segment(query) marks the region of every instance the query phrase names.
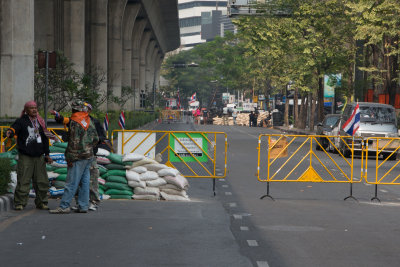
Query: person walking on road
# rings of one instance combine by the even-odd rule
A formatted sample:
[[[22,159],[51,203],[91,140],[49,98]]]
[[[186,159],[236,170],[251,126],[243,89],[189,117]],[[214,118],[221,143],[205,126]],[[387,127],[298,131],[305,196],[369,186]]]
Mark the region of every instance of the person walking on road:
[[[75,211],[82,213],[87,213],[89,206],[89,195],[90,173],[90,169],[94,156],[94,148],[98,143],[99,139],[94,124],[89,117],[88,110],[82,101],[75,101],[72,105],[72,113],[69,124],[68,141],[68,145],[65,153],[68,169],[65,188],[59,207],[49,211],[53,214],[61,214],[70,213],[70,203],[76,192],[79,186],[78,201],[78,209]]]
[[[253,127],[252,126],[254,119],[254,113],[252,110],[249,115],[249,127]]]
[[[30,101],[25,104],[20,117],[12,125],[6,132],[6,137],[11,138],[17,136],[18,157],[17,172],[17,184],[14,195],[14,210],[23,210],[27,204],[29,196],[30,182],[32,179],[32,184],[36,194],[35,201],[36,208],[44,210],[48,210],[48,198],[47,194],[49,189],[49,183],[46,168],[46,162],[52,163],[49,153],[49,141],[45,133],[46,129],[45,123],[38,113],[36,102]]]
[[[226,106],[224,106],[223,111],[223,125],[228,125],[228,120],[229,116],[228,111],[228,107]]]
[[[236,106],[234,106],[232,113],[233,121],[234,125],[236,125],[237,111]]]
[[[89,197],[90,201],[89,210],[96,211],[100,203],[100,196],[98,190],[98,179],[100,175],[98,167],[96,160],[93,160],[90,169],[90,187],[89,191],[90,191]],[[84,105],[87,109],[91,122],[93,122],[95,126],[97,134],[99,138],[99,142],[94,148],[94,155],[96,155],[100,144],[107,142],[106,134],[103,128],[98,120],[90,115],[93,108],[90,104],[85,102]],[[60,114],[56,111],[50,111],[55,117],[56,122],[63,124],[65,126],[69,126],[70,118],[65,118]],[[78,205],[72,208],[76,210]]]

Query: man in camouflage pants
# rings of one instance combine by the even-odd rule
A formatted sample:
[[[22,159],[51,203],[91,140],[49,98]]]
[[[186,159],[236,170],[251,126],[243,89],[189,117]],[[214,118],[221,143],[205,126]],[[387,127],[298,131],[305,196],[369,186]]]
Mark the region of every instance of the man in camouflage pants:
[[[64,214],[70,212],[70,203],[79,187],[78,200],[78,207],[77,212],[84,213],[88,212],[89,203],[90,168],[94,159],[94,154],[93,149],[98,143],[99,139],[94,124],[90,119],[87,108],[82,101],[75,101],[72,105],[72,113],[69,124],[68,141],[68,145],[65,153],[65,157],[67,162],[68,168],[66,183],[63,196],[60,203],[59,207],[49,212],[53,214]]]

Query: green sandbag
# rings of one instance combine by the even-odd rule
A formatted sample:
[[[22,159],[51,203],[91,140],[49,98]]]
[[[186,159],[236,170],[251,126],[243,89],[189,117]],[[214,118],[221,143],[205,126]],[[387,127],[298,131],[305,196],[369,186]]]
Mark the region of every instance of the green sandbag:
[[[69,169],[66,168],[58,168],[53,171],[54,172],[60,174],[67,174],[67,170]]]
[[[123,162],[123,165],[128,166],[130,166],[134,163],[131,161],[125,161],[127,162]]]
[[[126,171],[124,170],[109,170],[104,174],[100,176],[103,178],[107,178],[109,176],[121,176],[126,177]]]
[[[64,181],[65,183],[67,175],[68,174],[60,174],[56,179],[56,181]]]
[[[127,179],[125,177],[121,176],[116,176],[112,175],[114,176],[108,176],[107,178],[107,182],[114,182],[119,183],[128,184]]]
[[[105,167],[106,169],[111,170],[126,170],[124,166],[124,165],[112,163],[111,164],[107,164]]]
[[[106,168],[103,166],[98,164],[98,166],[97,164],[100,174],[100,175],[105,174],[107,172],[107,168]]]
[[[53,146],[54,146],[66,149],[68,145],[68,143],[66,142],[56,142],[58,143],[54,143]]]
[[[113,199],[131,199],[131,196],[127,195],[110,195],[110,198]]]
[[[99,185],[99,189],[102,189],[104,192],[106,189],[106,187],[104,185],[100,184]]]
[[[123,165],[122,159],[122,155],[118,154],[110,153],[108,157],[107,155],[108,160],[109,158],[111,162],[118,164]]]
[[[15,159],[16,154],[15,153],[14,151],[13,153],[13,149],[12,151],[4,152],[5,153],[0,153],[0,158],[4,158]]]
[[[128,190],[124,190],[112,189],[107,189],[109,190],[105,191],[105,194],[110,195],[127,195],[132,196],[133,194],[133,192]]]
[[[104,193],[104,190],[103,189],[99,187],[98,189],[98,193],[101,195],[105,194]]]
[[[54,185],[53,183],[54,187],[56,187],[58,189],[64,188],[66,183],[65,181],[56,181],[58,180],[54,181]]]
[[[10,166],[12,167],[17,165],[18,162],[14,159],[13,158],[10,162]]]
[[[51,171],[53,171],[57,169],[57,167],[47,164],[46,165],[46,170],[50,172]]]
[[[53,145],[54,146],[51,146],[49,147],[50,153],[65,153],[65,148],[58,147]]]
[[[130,187],[126,184],[119,183],[113,182],[106,182],[105,186],[106,186],[107,189],[111,189],[128,190],[132,190],[131,187]]]

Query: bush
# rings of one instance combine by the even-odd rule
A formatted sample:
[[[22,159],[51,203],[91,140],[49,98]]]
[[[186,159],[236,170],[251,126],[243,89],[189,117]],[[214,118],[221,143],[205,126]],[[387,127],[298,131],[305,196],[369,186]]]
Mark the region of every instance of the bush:
[[[6,194],[8,191],[8,186],[10,182],[10,175],[12,170],[11,163],[11,159],[7,158],[0,158],[0,195]]]

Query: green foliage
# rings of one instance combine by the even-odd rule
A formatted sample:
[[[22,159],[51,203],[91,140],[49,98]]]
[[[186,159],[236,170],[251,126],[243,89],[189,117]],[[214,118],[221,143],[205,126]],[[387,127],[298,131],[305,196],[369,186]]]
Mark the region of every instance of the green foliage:
[[[11,163],[11,159],[7,158],[0,158],[0,195],[6,194],[8,189],[8,185],[10,182],[10,175],[12,170]]]

